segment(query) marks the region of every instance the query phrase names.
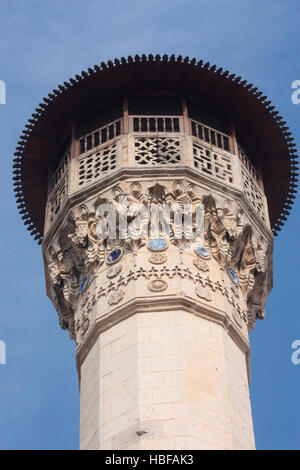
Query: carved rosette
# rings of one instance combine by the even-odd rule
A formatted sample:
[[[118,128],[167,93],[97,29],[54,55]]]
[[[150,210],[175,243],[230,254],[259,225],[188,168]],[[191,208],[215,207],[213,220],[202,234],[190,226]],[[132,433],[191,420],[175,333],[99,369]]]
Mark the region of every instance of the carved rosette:
[[[163,253],[152,253],[150,257],[149,256],[149,261],[154,264],[162,264],[167,262],[167,255]]]
[[[122,265],[120,264],[118,264],[118,265],[110,267],[107,271],[106,275],[108,279],[109,279],[113,278],[117,276],[121,273],[122,269]]]
[[[232,314],[233,317],[238,326],[241,327],[243,325],[243,321],[244,321],[243,315],[239,307],[237,306],[235,307],[233,307]]]
[[[209,302],[213,301],[212,300],[212,294],[210,290],[206,288],[201,285],[197,285],[195,289],[196,293],[200,298],[205,300]]]
[[[155,279],[148,284],[148,289],[153,292],[160,292],[166,290],[168,286],[167,282],[161,279]]]
[[[125,292],[122,290],[120,289],[113,293],[112,293],[108,299],[108,303],[109,305],[113,305],[117,304],[122,300],[125,295]]]
[[[205,272],[209,271],[209,267],[208,263],[202,260],[198,259],[194,259],[193,261],[194,267],[195,265],[198,270]]]
[[[187,279],[196,285],[192,290],[196,299],[213,304],[215,291],[227,298],[229,304],[234,305],[232,316],[239,327],[246,323],[239,318],[246,318],[249,328],[253,328],[257,318],[263,318],[265,301],[271,286],[272,264],[272,239],[255,228],[246,214],[236,201],[214,196],[190,181],[179,180],[174,182],[164,180],[154,183],[124,182],[78,206],[73,207],[50,243],[44,249],[48,294],[57,310],[62,328],[68,328],[71,337],[84,336],[91,325],[91,318],[86,316],[92,305],[107,296],[107,304],[113,308],[123,302],[128,284],[140,278],[144,279],[149,293],[164,292],[168,287],[168,279],[175,277]],[[153,250],[148,257],[144,249],[150,239],[164,237],[168,227],[168,244],[163,253]],[[104,205],[117,215],[113,233],[108,227],[105,212],[98,209]],[[108,254],[116,248],[121,248],[123,256],[108,268],[106,262]],[[182,230],[182,219],[178,215],[187,204],[190,209],[190,223],[186,230]],[[90,293],[92,283],[105,269],[105,274],[92,300]],[[162,221],[152,210],[158,208],[163,204],[170,210]],[[199,231],[197,212],[200,206],[204,212],[203,231]],[[229,268],[236,274],[235,283],[228,274]],[[219,271],[218,280],[211,276]],[[85,276],[89,280],[83,290]],[[128,224],[124,233],[124,219]],[[124,259],[132,260],[128,264]],[[202,250],[199,256],[199,246]]]
[[[79,320],[78,319],[76,323],[75,324],[76,335],[78,332],[82,340],[83,336],[84,337],[88,330],[90,325],[90,320],[89,316],[85,313],[83,313],[83,314]]]

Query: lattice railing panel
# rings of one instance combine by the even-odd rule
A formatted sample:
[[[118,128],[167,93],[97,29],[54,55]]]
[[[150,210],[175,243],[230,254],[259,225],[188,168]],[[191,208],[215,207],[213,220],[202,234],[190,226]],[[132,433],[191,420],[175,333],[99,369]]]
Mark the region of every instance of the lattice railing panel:
[[[65,154],[54,173],[51,177],[48,184],[48,193],[51,194],[55,189],[58,185],[64,176],[68,169],[68,167],[70,160],[70,150],[68,150]]]
[[[147,165],[168,164],[174,164],[179,163],[181,159],[180,154],[180,144],[179,139],[167,138],[157,138],[146,137],[142,138],[135,138],[135,161],[139,164]]]
[[[99,177],[107,172],[115,169],[117,165],[117,142],[111,145],[106,147],[79,160],[79,168],[78,175],[79,185],[86,184],[95,181]]]
[[[154,133],[162,132],[166,133],[167,132],[180,132],[182,125],[182,118],[178,117],[154,116],[130,116],[130,129],[134,132],[156,132]]]
[[[262,192],[258,186],[254,181],[252,175],[248,171],[243,168],[241,168],[242,177],[243,181],[243,187],[244,193],[250,203],[265,222],[265,214],[263,198]]]
[[[57,189],[53,195],[49,200],[48,217],[50,223],[54,220],[56,216],[59,212],[62,206],[63,202],[67,195],[68,189],[68,174],[67,174],[60,184],[57,188]]]
[[[231,150],[231,140],[230,136],[223,133],[207,126],[197,121],[191,120],[192,135],[210,144],[218,147],[224,150],[229,151]]]
[[[193,150],[194,166],[199,170],[207,175],[214,177],[219,180],[228,183],[233,183],[233,176],[231,158],[230,156],[221,155],[214,152],[196,143],[193,143]]]
[[[258,181],[259,183],[260,179],[258,172],[252,163],[247,155],[239,144],[238,145],[238,156],[241,161],[250,174],[255,180],[257,183]]]
[[[100,128],[85,136],[80,139],[80,153],[83,153],[89,150],[105,143],[117,137],[123,132],[122,128],[123,124],[123,120],[119,119],[107,125]]]

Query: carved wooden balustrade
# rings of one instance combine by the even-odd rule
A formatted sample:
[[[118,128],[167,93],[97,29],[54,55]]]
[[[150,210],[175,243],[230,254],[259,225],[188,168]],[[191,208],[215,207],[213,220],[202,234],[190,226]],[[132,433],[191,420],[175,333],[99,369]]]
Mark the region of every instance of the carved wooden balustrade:
[[[53,176],[49,179],[48,194],[48,207],[46,221],[46,231],[59,213],[66,197],[90,185],[95,184],[108,174],[124,167],[158,165],[171,166],[180,164],[191,166],[206,178],[211,178],[220,183],[234,187],[243,192],[252,207],[265,223],[268,223],[267,207],[260,176],[258,172],[240,145],[234,146],[233,137],[194,120],[180,116],[139,116],[131,115],[124,118],[118,119],[75,140],[74,145],[66,152]],[[127,148],[127,158],[124,158],[124,148]]]

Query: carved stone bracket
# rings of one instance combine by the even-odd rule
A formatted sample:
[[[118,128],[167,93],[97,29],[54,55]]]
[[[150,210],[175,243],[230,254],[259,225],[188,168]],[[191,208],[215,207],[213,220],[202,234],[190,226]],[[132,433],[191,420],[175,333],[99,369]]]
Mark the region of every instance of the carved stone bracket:
[[[189,279],[197,285],[195,293],[199,297],[211,302],[211,292],[217,290],[226,296],[231,305],[237,305],[241,296],[246,306],[249,327],[253,327],[257,318],[263,318],[265,301],[270,288],[271,250],[269,243],[253,226],[236,201],[210,195],[195,184],[182,180],[170,181],[166,180],[142,184],[137,182],[120,184],[81,205],[74,207],[47,249],[44,254],[48,284],[48,293],[58,312],[62,328],[68,328],[73,338],[75,313],[79,307],[85,310],[102,296],[109,296],[108,303],[112,306],[120,302],[125,294],[124,288],[132,281],[142,277],[150,281],[147,285],[150,291],[155,292],[164,291],[167,287],[167,282],[163,278],[179,277]],[[152,252],[149,258],[150,263],[156,265],[149,269],[144,266],[137,266],[137,255],[150,238],[164,236],[166,228],[169,228],[169,245],[178,248],[179,257],[177,266],[167,266],[167,253]],[[107,282],[99,287],[92,302],[87,292],[81,292],[86,281],[101,272],[108,254],[115,248],[121,248],[125,256],[132,255],[134,269],[130,269],[122,275],[122,263],[118,262],[106,271]],[[214,262],[224,274],[231,268],[235,273],[238,285],[232,284],[231,291],[224,285],[208,276],[204,277],[203,273],[214,272],[210,268]],[[113,237],[109,231],[105,213],[98,208],[110,207],[116,215],[116,225]],[[184,232],[179,215],[187,204],[190,208],[190,223]],[[163,221],[151,210],[163,203],[170,209]],[[204,246],[208,254],[207,259],[201,259],[194,254],[196,246]],[[186,251],[193,255],[193,269],[183,263],[183,255]],[[196,213],[201,207],[204,215],[202,234],[200,233],[199,220]],[[126,220],[128,230],[125,234],[121,230],[121,220]],[[84,329],[81,322],[80,327],[81,334]],[[148,211],[141,211],[141,207],[145,207]]]

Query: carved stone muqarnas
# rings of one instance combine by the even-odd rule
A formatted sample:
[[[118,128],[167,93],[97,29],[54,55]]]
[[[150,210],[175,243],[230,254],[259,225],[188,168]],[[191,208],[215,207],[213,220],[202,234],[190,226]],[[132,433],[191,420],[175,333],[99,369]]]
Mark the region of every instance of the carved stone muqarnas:
[[[129,285],[137,278],[130,274],[126,266],[128,262],[137,270],[146,268],[144,253],[150,238],[165,236],[165,228],[169,227],[167,238],[169,246],[164,253],[150,251],[149,266],[158,264],[171,268],[179,265],[188,279],[197,282],[197,272],[210,279],[209,272],[220,272],[217,276],[222,294],[226,296],[231,303],[246,313],[249,330],[254,327],[256,319],[264,317],[264,305],[271,285],[272,241],[254,226],[246,211],[234,200],[218,195],[214,196],[198,185],[187,179],[172,181],[160,179],[155,183],[145,182],[143,188],[136,181],[123,183],[92,198],[83,205],[75,205],[69,212],[45,252],[48,293],[57,310],[62,328],[69,328],[70,336],[74,337],[73,329],[74,322],[80,320],[83,300],[92,286],[98,286],[97,281],[103,271],[107,275],[101,282],[100,291],[104,298],[108,295],[108,304],[112,306],[121,302]],[[124,206],[122,202],[125,196],[128,231],[123,238],[103,238],[103,233],[108,229],[104,215],[99,215],[98,207],[102,204],[110,204],[116,215],[116,234],[119,234],[119,222],[124,215]],[[191,224],[184,233],[176,218],[176,211],[185,204],[189,204],[191,208]],[[160,278],[147,281],[147,288],[143,295],[164,291],[167,287],[166,279]],[[165,204],[169,209],[169,220],[151,220],[151,207]],[[195,290],[196,298],[210,301],[212,297],[212,287],[208,284]],[[120,247],[125,255],[111,267],[107,266],[106,259],[109,253]],[[200,205],[203,209],[203,231],[201,234],[196,225],[196,210]],[[199,258],[194,251],[200,243],[210,255],[206,260]],[[228,273],[230,269],[235,273],[238,285],[234,284]],[[84,277],[88,278],[84,292],[80,290]],[[116,280],[114,293],[110,293],[109,284]],[[140,210],[141,205],[149,209],[147,217],[145,211]],[[228,317],[234,317],[236,322],[237,317],[228,311]],[[169,261],[167,253],[171,254]]]

